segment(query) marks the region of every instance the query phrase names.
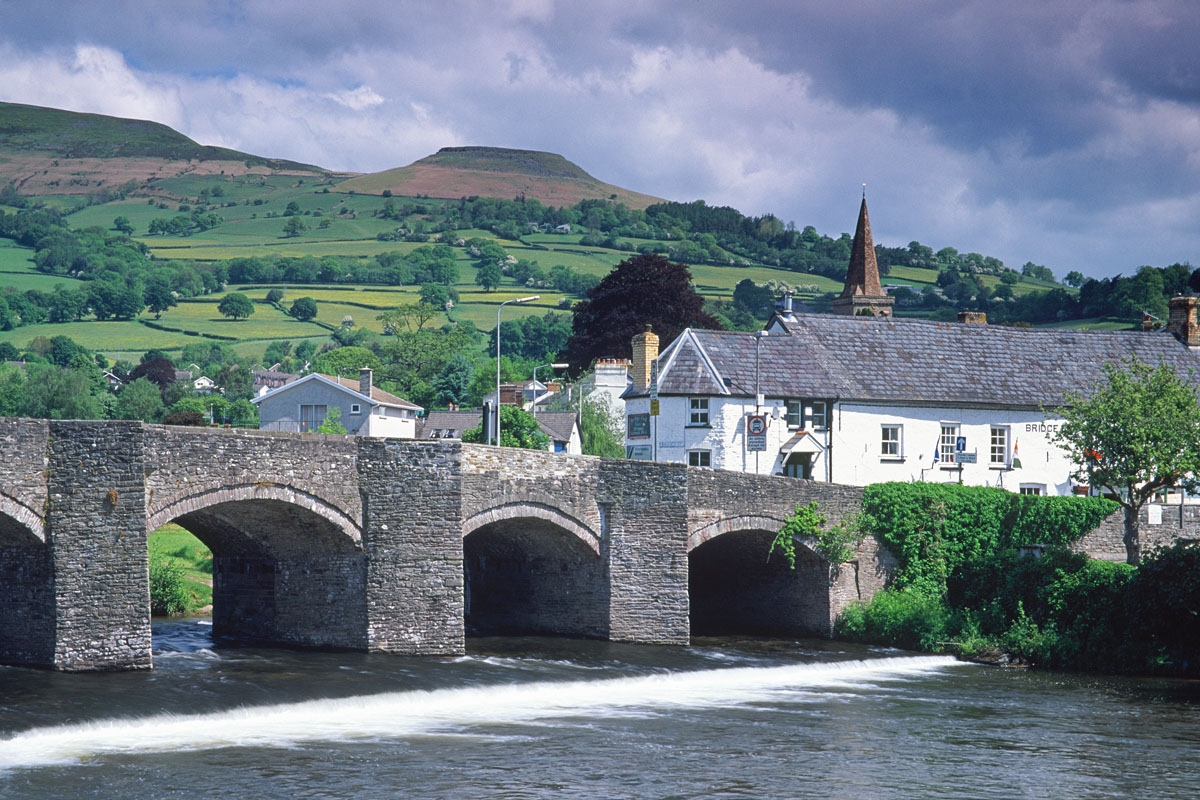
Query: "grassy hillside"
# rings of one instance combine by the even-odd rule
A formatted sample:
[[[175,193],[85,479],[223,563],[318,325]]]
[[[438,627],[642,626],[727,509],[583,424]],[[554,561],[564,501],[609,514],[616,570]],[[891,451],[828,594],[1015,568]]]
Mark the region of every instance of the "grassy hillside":
[[[603,183],[560,155],[546,152],[485,147],[455,147],[442,149],[407,166],[353,178],[338,185],[338,191],[381,194],[386,190],[397,196],[425,196],[437,198],[454,198],[476,196],[510,198],[521,196],[537,199],[546,205],[572,205],[584,199],[607,199],[623,203],[631,208],[643,209],[661,199]]]

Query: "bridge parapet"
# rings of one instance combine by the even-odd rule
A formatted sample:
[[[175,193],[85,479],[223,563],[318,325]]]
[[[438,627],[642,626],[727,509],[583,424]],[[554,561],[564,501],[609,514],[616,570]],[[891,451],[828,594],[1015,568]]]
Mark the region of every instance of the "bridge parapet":
[[[0,513],[12,518],[25,527],[39,540],[45,542],[44,519],[47,496],[47,482],[49,421],[15,418],[0,418],[0,472]]]

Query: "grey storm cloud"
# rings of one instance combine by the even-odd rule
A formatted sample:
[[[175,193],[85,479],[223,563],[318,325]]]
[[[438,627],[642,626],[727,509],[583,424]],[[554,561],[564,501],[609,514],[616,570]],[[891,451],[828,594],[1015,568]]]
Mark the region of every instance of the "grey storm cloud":
[[[954,2],[947,0],[808,2],[718,2],[515,0],[508,2],[192,2],[0,2],[0,99],[157,119],[202,141],[349,170],[379,170],[407,163],[442,146],[468,143],[553,150],[605,180],[664,197],[732,205],[751,215],[770,212],[834,235],[853,226],[858,184],[867,181],[877,240],[902,245],[911,240],[999,256],[1013,267],[1029,261],[1100,276],[1194,258],[1200,235],[1200,60],[1194,56],[1200,17],[1193,0]]]

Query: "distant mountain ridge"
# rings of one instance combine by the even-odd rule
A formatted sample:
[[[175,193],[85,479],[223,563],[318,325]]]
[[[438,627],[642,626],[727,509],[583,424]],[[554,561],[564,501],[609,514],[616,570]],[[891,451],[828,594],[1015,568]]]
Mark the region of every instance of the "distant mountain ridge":
[[[202,145],[161,123],[19,104],[0,102],[0,183],[11,183],[24,194],[91,194],[101,189],[194,173],[245,174],[249,172],[274,173],[328,174],[323,168],[287,160],[267,158],[227,148]]]
[[[407,166],[352,178],[337,185],[339,190],[375,194],[387,191],[400,196],[425,196],[450,199],[475,196],[509,199],[516,197],[536,198],[545,205],[562,206],[572,205],[586,199],[605,199],[623,203],[632,208],[643,209],[663,199],[602,182],[563,156],[549,152],[479,146],[445,147]]]
[[[461,197],[530,198],[552,206],[569,206],[585,199],[607,199],[641,210],[662,199],[602,182],[559,154],[539,151],[480,146],[446,147],[407,166],[364,175],[349,175],[289,160],[269,158],[221,147],[201,145],[166,125],[154,122],[13,103],[0,102],[0,184],[10,183],[26,195],[87,195],[121,186],[144,185],[155,180],[191,174],[316,174],[331,178],[349,178],[333,187],[334,191],[457,199]]]

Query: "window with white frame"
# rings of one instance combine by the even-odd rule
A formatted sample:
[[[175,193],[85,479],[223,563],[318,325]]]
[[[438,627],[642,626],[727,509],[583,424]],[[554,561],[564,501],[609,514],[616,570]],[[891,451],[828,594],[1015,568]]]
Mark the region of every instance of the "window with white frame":
[[[881,447],[880,454],[882,459],[900,459],[902,456],[902,426],[898,425],[881,425]]]
[[[707,450],[693,450],[688,452],[688,465],[694,467],[711,467],[711,451]]]
[[[688,425],[695,426],[707,426],[709,423],[709,398],[705,397],[691,397],[689,400],[689,418]]]
[[[813,430],[822,430],[826,429],[828,425],[827,404],[823,401],[814,401],[811,406],[811,422]]]
[[[803,419],[803,405],[801,400],[788,400],[786,403],[786,419],[787,427],[792,428],[798,428],[802,427]]]
[[[942,423],[940,429],[941,431],[939,439],[939,455],[941,463],[946,464],[954,464],[954,459],[957,439],[959,434],[959,425]]]
[[[356,415],[361,414],[361,408],[360,404],[351,404],[351,414]]]
[[[1045,494],[1045,484],[1021,484],[1019,488],[1019,493],[1022,495],[1029,495],[1040,496]]]
[[[1008,453],[1009,431],[1008,427],[994,426],[990,430],[990,454],[989,461],[991,466],[1006,466],[1008,462]]]

